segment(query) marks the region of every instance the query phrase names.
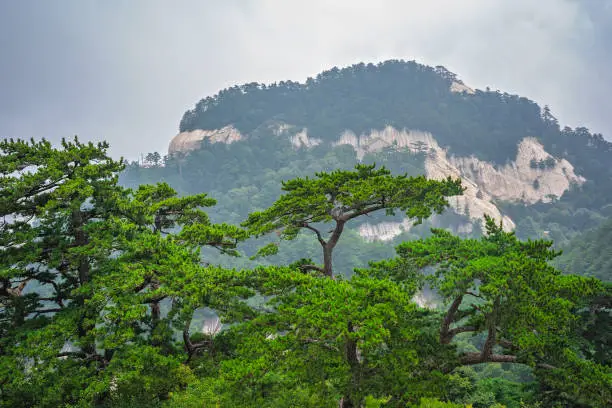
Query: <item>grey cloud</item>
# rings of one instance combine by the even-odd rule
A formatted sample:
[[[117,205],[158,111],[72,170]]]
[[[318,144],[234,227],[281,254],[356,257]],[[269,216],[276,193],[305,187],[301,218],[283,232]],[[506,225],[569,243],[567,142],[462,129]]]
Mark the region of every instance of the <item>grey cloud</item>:
[[[412,59],[432,65],[440,64],[459,74],[469,85],[482,88],[486,86],[524,95],[551,106],[561,122],[574,126],[583,124],[612,136],[611,105],[605,91],[612,83],[612,75],[609,71],[612,12],[605,2],[562,0],[469,0],[401,1],[345,0],[332,2],[323,0],[297,1],[265,0],[210,2],[187,0],[174,2],[134,0],[128,1],[60,0],[53,2],[26,0],[18,2],[0,2],[0,135],[4,137],[44,136],[54,140],[77,133],[84,139],[109,139],[113,154],[135,158],[138,154],[155,150],[165,152],[169,139],[176,133],[181,114],[202,97],[236,83],[256,81],[302,80],[330,67],[395,58]]]

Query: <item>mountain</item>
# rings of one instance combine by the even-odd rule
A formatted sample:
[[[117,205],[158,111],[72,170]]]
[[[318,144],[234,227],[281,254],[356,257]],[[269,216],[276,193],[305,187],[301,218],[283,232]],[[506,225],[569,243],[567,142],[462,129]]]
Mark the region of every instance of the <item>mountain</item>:
[[[612,143],[584,128],[561,127],[549,108],[523,97],[497,91],[472,89],[443,67],[428,67],[415,62],[394,60],[376,64],[358,64],[343,69],[333,68],[301,83],[286,81],[270,84],[251,83],[229,88],[201,100],[181,118],[179,133],[170,143],[168,154],[162,162],[129,165],[121,180],[127,185],[165,180],[184,193],[207,192],[220,201],[220,208],[212,215],[221,221],[241,222],[250,211],[267,207],[281,194],[278,181],[337,168],[350,168],[359,162],[383,164],[396,173],[423,174],[433,178],[462,177],[466,193],[452,202],[453,211],[434,218],[418,228],[400,217],[375,217],[355,227],[352,244],[382,256],[387,247],[379,242],[425,235],[431,226],[445,227],[463,235],[479,235],[486,213],[501,221],[506,229],[514,229],[520,237],[548,236],[562,246],[582,232],[599,225],[606,216],[604,209],[612,200]]]
[[[566,247],[563,254],[555,260],[556,266],[570,273],[580,275],[591,276],[606,281],[612,281],[612,218],[610,218],[600,226],[585,232],[574,238]]]

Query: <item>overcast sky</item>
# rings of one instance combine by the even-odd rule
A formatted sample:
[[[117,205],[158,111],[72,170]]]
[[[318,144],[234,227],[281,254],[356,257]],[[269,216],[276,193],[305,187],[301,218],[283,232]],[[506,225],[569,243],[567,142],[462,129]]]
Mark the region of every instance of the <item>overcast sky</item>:
[[[83,140],[109,140],[113,155],[133,159],[148,151],[166,152],[169,140],[177,133],[180,116],[200,99],[232,84],[255,81],[270,82],[286,79],[302,80],[328,68],[360,62],[376,62],[390,58],[414,60],[431,65],[444,65],[473,87],[497,89],[526,96],[543,105],[548,103],[562,124],[584,125],[612,140],[612,1],[602,0],[207,0],[0,0],[0,137],[45,137],[54,141],[77,133]]]

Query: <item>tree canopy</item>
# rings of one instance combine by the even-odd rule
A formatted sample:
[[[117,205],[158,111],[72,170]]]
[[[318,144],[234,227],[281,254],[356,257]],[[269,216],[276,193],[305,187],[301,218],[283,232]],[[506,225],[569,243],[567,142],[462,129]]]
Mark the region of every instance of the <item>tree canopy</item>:
[[[419,221],[445,209],[448,197],[462,193],[460,180],[436,181],[399,174],[371,165],[319,173],[312,178],[296,178],[282,183],[285,194],[267,209],[255,212],[241,226],[212,222],[207,212],[217,202],[206,194],[180,195],[166,182],[126,189],[117,183],[123,163],[107,157],[107,144],[81,143],[77,138],[55,147],[46,141],[4,140],[0,145],[0,407],[172,407],[227,406],[262,407],[294,406],[307,407],[462,407],[610,406],[609,312],[611,287],[594,278],[562,274],[547,262],[559,255],[548,240],[522,241],[488,219],[484,238],[464,239],[435,228],[429,238],[406,241],[397,247],[397,256],[356,269],[350,276],[334,275],[333,269],[322,268],[323,275],[303,272],[320,268],[307,259],[234,270],[211,261],[210,250],[228,258],[243,256],[241,244],[250,237],[278,230],[281,238],[296,240],[299,232],[323,248],[340,238],[343,223],[379,211],[400,211]],[[428,290],[435,307],[420,300]],[[328,238],[323,234],[325,223],[333,224]]]
[[[447,197],[462,194],[461,181],[449,179],[442,181],[428,180],[424,176],[410,177],[406,175],[392,176],[386,168],[375,169],[375,165],[357,165],[354,172],[338,170],[327,173],[318,173],[315,178],[298,178],[283,183],[284,194],[267,210],[250,214],[243,226],[256,236],[278,230],[282,239],[294,239],[302,228],[314,233],[322,248],[324,264],[322,268],[312,265],[302,265],[303,268],[315,269],[330,277],[333,276],[332,253],[348,221],[384,209],[388,215],[393,215],[397,209],[419,222],[434,213],[441,213],[448,205]],[[333,222],[329,238],[325,238],[316,224]]]

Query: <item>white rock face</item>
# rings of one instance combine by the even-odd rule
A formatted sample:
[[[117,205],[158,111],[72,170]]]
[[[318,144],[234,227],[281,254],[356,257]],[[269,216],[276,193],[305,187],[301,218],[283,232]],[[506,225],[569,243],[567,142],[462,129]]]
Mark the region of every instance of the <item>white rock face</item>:
[[[451,92],[460,93],[464,92],[468,94],[474,94],[475,92],[473,89],[460,82],[453,82],[451,85],[450,90]]]
[[[274,135],[279,136],[285,133],[291,129],[293,128],[293,126],[283,122],[275,122],[271,127],[274,134]]]
[[[559,197],[574,184],[582,184],[587,180],[575,174],[572,164],[564,159],[556,159],[544,150],[542,144],[532,137],[526,137],[519,144],[516,159],[496,168],[493,164],[474,157],[461,157],[449,156],[446,150],[441,148],[431,133],[417,130],[399,130],[389,126],[381,130],[373,130],[366,134],[357,135],[349,130],[344,131],[332,146],[349,145],[355,149],[357,157],[360,161],[367,153],[380,151],[386,148],[405,149],[426,154],[425,169],[427,177],[435,179],[460,178],[465,189],[464,195],[450,198],[451,207],[459,214],[467,215],[472,221],[483,220],[485,214],[503,223],[505,230],[515,229],[515,223],[494,204],[495,200],[526,203],[549,202],[555,197]],[[211,143],[232,143],[244,138],[237,129],[230,125],[217,130],[198,130],[180,133],[171,140],[169,154],[186,153],[199,147],[202,140],[208,138]],[[401,222],[385,222],[377,224],[363,224],[358,231],[366,240],[390,240],[411,228],[412,224],[408,219]],[[271,125],[273,133],[278,136],[287,136],[295,148],[309,148],[321,144],[322,140],[308,137],[307,128],[292,134],[296,126],[280,122]],[[453,83],[450,89],[454,92],[474,93],[472,89],[460,83]],[[544,168],[532,165],[547,162]]]
[[[472,157],[448,157],[446,150],[441,148],[430,133],[411,130],[399,130],[389,127],[381,131],[373,130],[367,135],[358,136],[349,131],[345,131],[334,145],[347,144],[353,146],[360,160],[368,152],[379,151],[387,147],[404,148],[417,152],[426,152],[425,169],[427,177],[440,180],[448,177],[461,178],[465,190],[463,195],[450,198],[450,204],[458,214],[466,215],[473,220],[484,220],[485,214],[503,223],[505,230],[515,229],[515,223],[494,204],[494,200],[500,200],[533,204],[538,201],[549,202],[553,195],[559,197],[573,184],[581,184],[586,180],[575,174],[573,167],[566,159],[554,159],[535,138],[527,137],[520,142],[516,159],[497,170],[491,163]],[[374,239],[389,240],[407,230],[410,225],[403,223],[384,223],[373,225],[364,224],[360,232],[363,237],[370,240]],[[554,167],[542,169],[532,167],[532,161],[538,162],[546,160],[554,161]]]
[[[206,138],[210,140],[211,143],[225,143],[229,144],[243,139],[243,137],[239,131],[230,125],[220,129],[210,130],[197,130],[186,132],[182,132],[177,135],[171,140],[168,151],[170,155],[178,153],[185,153],[199,148],[201,141]]]
[[[361,160],[366,153],[379,151],[388,147],[395,147],[399,149],[408,149],[415,152],[427,151],[432,152],[432,149],[439,148],[437,143],[431,134],[432,133],[413,130],[407,130],[399,131],[389,126],[381,131],[376,130],[372,130],[369,135],[356,136],[352,131],[345,131],[336,142],[332,146],[345,145],[352,145],[356,151],[358,160]]]
[[[307,129],[303,129],[303,130],[292,136],[291,137],[291,141],[292,145],[296,148],[308,148],[316,146],[322,143],[322,139],[313,138],[309,138],[307,133]]]
[[[390,241],[404,232],[409,230],[413,223],[408,218],[401,222],[383,222],[375,224],[365,223],[361,225],[358,230],[361,237],[370,242],[379,240],[382,241]]]
[[[482,161],[472,157],[452,157],[450,161],[461,173],[464,177],[473,181],[495,199],[532,204],[540,201],[545,202],[550,202],[553,196],[559,197],[574,184],[581,184],[586,181],[583,177],[576,175],[572,164],[564,159],[557,159],[545,151],[542,145],[535,138],[529,137],[524,139],[519,143],[517,156],[515,160],[497,169],[490,163]],[[544,169],[532,167],[532,163],[539,163],[547,160],[555,165]]]
[[[305,148],[310,148],[318,145],[322,143],[322,140],[317,138],[310,138],[306,128],[302,128],[299,132],[295,133],[297,127],[280,121],[278,121],[271,124],[269,128],[270,128],[275,136],[288,136],[292,144],[296,149]]]
[[[472,220],[483,219],[485,214],[489,215],[502,222],[507,229],[513,229],[515,224],[509,217],[502,215],[498,208],[491,202],[492,197],[485,192],[480,190],[477,184],[471,180],[464,178],[459,169],[452,164],[447,157],[446,151],[440,147],[430,132],[407,130],[400,130],[388,127],[381,131],[372,130],[370,134],[358,136],[351,132],[347,131],[342,134],[340,138],[334,145],[348,144],[354,147],[357,153],[357,157],[361,159],[368,152],[375,152],[387,147],[405,148],[415,152],[427,152],[425,163],[426,176],[435,179],[444,179],[450,176],[454,178],[462,178],[463,184],[466,189],[463,196],[454,197],[450,199],[450,204],[458,214],[468,215]],[[402,231],[400,226],[395,226],[396,236]],[[391,232],[391,226],[385,227]],[[390,233],[386,233],[382,235],[388,237]]]
[[[367,223],[360,225],[358,232],[362,238],[369,242],[378,241],[391,241],[402,233],[408,231],[413,225],[410,219],[405,219],[401,222],[382,222],[373,224]],[[456,228],[452,228],[452,232],[456,234],[470,234],[473,230],[473,224],[468,223],[458,225]],[[430,218],[435,228],[443,227],[444,226],[436,222],[436,214]]]

